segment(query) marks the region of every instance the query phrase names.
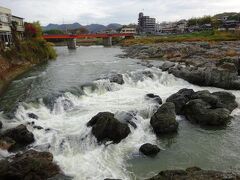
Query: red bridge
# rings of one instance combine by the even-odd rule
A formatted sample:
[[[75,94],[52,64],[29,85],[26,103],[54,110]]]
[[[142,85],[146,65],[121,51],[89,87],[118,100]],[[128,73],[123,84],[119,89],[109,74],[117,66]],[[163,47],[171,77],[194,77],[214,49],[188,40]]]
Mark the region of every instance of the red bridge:
[[[111,46],[112,44],[112,38],[115,37],[120,37],[129,38],[134,37],[134,34],[132,33],[122,33],[110,34],[104,33],[106,34],[88,34],[70,35],[43,35],[43,38],[46,39],[68,39],[68,48],[71,49],[76,49],[77,45],[76,44],[76,39],[82,39],[99,38],[103,38],[103,45],[106,46]]]
[[[71,35],[43,35],[43,38],[46,39],[74,39],[91,38],[101,38],[118,37],[132,37],[135,35],[131,33],[122,33],[110,34],[104,33],[106,34],[87,34]]]

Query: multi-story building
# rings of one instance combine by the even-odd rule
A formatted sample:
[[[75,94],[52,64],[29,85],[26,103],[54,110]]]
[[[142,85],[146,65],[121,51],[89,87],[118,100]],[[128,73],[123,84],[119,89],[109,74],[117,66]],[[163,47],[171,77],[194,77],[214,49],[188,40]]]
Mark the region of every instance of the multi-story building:
[[[12,40],[11,31],[12,22],[16,22],[17,27],[17,31],[20,38],[21,37],[23,36],[24,29],[24,25],[23,18],[17,17],[18,16],[13,16],[10,9],[4,7],[0,7],[0,41],[1,41],[8,44],[11,43]]]
[[[152,18],[148,16],[143,16],[145,15],[141,12],[140,14],[139,12],[138,25],[138,30],[140,34],[143,33],[149,34],[153,34],[155,33],[156,19],[154,18]]]

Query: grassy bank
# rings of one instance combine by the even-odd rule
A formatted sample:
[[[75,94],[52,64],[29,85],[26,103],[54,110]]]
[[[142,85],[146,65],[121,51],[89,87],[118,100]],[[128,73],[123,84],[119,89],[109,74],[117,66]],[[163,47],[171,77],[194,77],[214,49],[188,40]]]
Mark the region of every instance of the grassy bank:
[[[233,41],[240,40],[240,33],[230,32],[209,31],[203,31],[205,32],[197,32],[186,34],[176,35],[156,36],[152,36],[140,37],[133,39],[127,39],[122,41],[121,43],[123,46],[127,46],[139,44],[152,44],[166,42],[185,42],[204,41],[212,42],[217,41]]]

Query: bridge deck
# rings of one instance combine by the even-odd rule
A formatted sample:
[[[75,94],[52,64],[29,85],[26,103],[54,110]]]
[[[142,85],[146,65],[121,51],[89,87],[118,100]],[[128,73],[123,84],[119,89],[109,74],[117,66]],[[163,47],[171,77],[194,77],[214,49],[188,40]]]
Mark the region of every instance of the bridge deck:
[[[87,34],[71,35],[43,35],[43,38],[46,39],[73,39],[77,38],[75,39],[91,38],[100,38],[117,37],[131,37],[135,35],[131,33],[117,33],[119,34],[115,33],[117,34]]]

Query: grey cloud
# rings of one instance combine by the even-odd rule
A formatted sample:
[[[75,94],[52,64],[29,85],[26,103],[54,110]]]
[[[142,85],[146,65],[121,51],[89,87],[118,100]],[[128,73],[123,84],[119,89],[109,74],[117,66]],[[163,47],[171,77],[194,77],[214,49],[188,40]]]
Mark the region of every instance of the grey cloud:
[[[63,23],[61,22],[69,23],[78,22],[82,24],[99,23],[107,24],[113,22],[125,24],[137,22],[137,18],[138,12],[144,9],[144,13],[157,18],[158,21],[168,21],[205,15],[214,15],[212,14],[228,11],[240,11],[239,0],[167,0],[123,0],[119,1],[113,0],[1,0],[0,6],[10,7],[15,15],[24,17],[26,21],[36,21],[38,20],[45,25],[49,23]]]

